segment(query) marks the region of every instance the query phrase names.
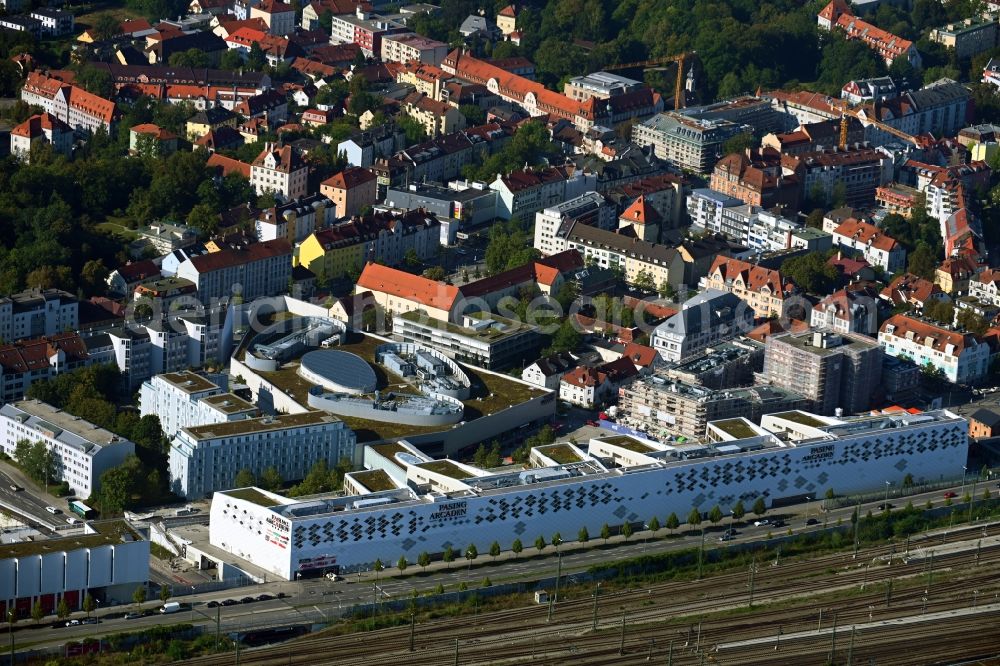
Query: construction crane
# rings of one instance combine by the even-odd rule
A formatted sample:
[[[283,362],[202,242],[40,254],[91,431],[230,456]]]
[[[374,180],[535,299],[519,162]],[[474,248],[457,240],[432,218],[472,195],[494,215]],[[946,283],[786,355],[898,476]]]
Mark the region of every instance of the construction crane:
[[[671,63],[677,63],[677,74],[675,83],[674,110],[683,108],[685,104],[684,85],[684,67],[685,61],[689,56],[693,56],[696,53],[692,51],[679,54],[679,55],[656,58],[647,60],[606,66],[603,71],[611,71],[642,68],[645,69],[660,65]]]
[[[849,116],[856,118],[863,125],[870,125],[895,137],[919,147],[921,145],[916,137],[884,123],[880,121],[866,117],[861,119],[859,111],[854,110],[847,110],[842,114],[840,122],[840,128],[839,145],[840,149],[846,148],[848,136],[848,121]]]

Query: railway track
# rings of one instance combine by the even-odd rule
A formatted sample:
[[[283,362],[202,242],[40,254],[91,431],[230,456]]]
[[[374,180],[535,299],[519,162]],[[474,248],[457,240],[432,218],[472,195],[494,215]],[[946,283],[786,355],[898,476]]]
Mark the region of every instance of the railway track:
[[[594,599],[589,596],[559,602],[552,623],[546,623],[548,608],[536,606],[422,622],[414,630],[414,652],[410,652],[410,627],[402,627],[342,636],[314,636],[286,644],[241,652],[241,663],[265,666],[283,664],[391,665],[455,663],[456,640],[459,664],[567,663],[568,659],[581,664],[628,663],[650,657],[661,663],[690,663],[826,663],[822,660],[803,658],[820,654],[822,640],[798,639],[773,646],[750,646],[736,654],[713,651],[718,644],[816,629],[818,607],[824,608],[828,627],[835,612],[841,627],[866,623],[876,616],[880,620],[917,615],[927,610],[952,610],[969,606],[971,589],[984,604],[1000,595],[1000,547],[983,548],[975,562],[972,550],[935,557],[929,594],[925,592],[930,567],[927,562],[881,564],[883,556],[903,550],[900,544],[863,549],[856,560],[843,552],[808,560],[759,563],[754,582],[754,601],[757,606],[775,603],[770,607],[749,611],[748,571],[726,573],[705,580],[659,584],[640,590],[599,595],[598,630],[593,631]],[[959,633],[966,631],[965,623],[980,629],[968,629],[970,643],[961,642],[963,654],[1000,652],[992,631],[984,631],[983,617],[949,620]],[[911,661],[887,661],[880,645],[907,645],[874,626],[856,634],[857,656],[879,653],[878,663],[914,663],[912,650],[906,651]],[[912,636],[911,645],[941,631],[919,624],[893,630]],[[956,644],[950,637],[941,650],[920,651],[922,663],[954,655]],[[983,526],[951,530],[949,542],[963,536],[972,545],[983,532]],[[213,655],[188,661],[192,664],[229,664],[233,656]],[[940,543],[940,534],[909,540],[910,550]],[[695,618],[729,608],[731,616],[705,618],[696,629]],[[885,588],[886,572],[894,582],[890,604]],[[622,616],[625,621],[624,646],[621,635]],[[679,626],[677,618],[691,618]]]

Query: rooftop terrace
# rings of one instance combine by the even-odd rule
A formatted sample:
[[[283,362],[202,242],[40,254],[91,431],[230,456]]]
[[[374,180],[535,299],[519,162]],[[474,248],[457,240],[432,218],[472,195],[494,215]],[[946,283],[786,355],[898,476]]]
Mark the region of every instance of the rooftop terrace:
[[[0,560],[16,557],[23,557],[68,551],[72,550],[139,541],[144,539],[123,520],[88,523],[89,528],[95,531],[89,534],[74,534],[45,539],[0,545]]]

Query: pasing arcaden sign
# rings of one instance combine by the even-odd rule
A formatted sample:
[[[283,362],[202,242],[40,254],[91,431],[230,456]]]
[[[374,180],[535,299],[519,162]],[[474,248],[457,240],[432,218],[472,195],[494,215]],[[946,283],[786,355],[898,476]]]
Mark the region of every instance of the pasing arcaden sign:
[[[463,518],[467,515],[467,501],[459,501],[444,503],[440,504],[435,512],[430,515],[429,520],[436,522],[450,522],[458,519]]]

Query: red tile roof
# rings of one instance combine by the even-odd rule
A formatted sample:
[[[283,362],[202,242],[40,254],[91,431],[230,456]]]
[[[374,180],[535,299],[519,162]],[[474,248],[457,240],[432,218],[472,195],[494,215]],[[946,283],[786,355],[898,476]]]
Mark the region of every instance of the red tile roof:
[[[217,153],[213,153],[207,161],[206,166],[220,168],[224,177],[232,173],[237,173],[249,180],[251,175],[251,165],[241,161],[221,155]]]
[[[178,138],[175,134],[152,123],[144,123],[132,127],[130,131],[140,134],[150,135],[161,141],[170,140]]]
[[[279,147],[269,143],[261,152],[252,164],[252,166],[262,168],[271,168],[265,166],[265,162],[269,156],[273,156],[275,165],[272,169],[285,173],[290,173],[304,167],[305,166],[298,154],[291,146],[283,146]]]
[[[114,121],[117,115],[117,108],[114,102],[100,97],[74,85],[68,85],[60,80],[39,72],[29,72],[23,88],[52,100],[61,91],[66,96],[69,106],[86,115],[100,119],[103,123],[108,124]]]
[[[67,332],[51,336],[22,341],[0,346],[0,367],[6,373],[12,373],[19,374],[43,369],[49,367],[49,358],[59,351],[63,351],[67,356],[70,362],[81,361],[88,357],[86,345],[78,334],[74,332]]]
[[[743,288],[749,291],[759,292],[766,288],[773,294],[782,297],[791,292],[794,287],[793,283],[782,278],[780,271],[767,268],[737,259],[718,255],[709,271],[709,277],[719,275],[724,282],[729,283],[740,279],[744,286]]]
[[[250,263],[284,255],[292,256],[292,248],[286,239],[277,239],[268,241],[250,244],[243,248],[231,248],[195,256],[189,259],[199,273],[204,273]]]
[[[979,342],[974,334],[956,332],[903,314],[897,314],[886,320],[880,328],[880,333],[889,334],[899,338],[908,338],[919,344],[927,346],[933,350],[947,355],[946,345],[953,345],[952,356],[960,356],[967,346],[974,347]],[[893,329],[892,333],[888,332],[889,326]]]
[[[361,167],[349,167],[340,172],[323,181],[320,185],[342,190],[349,190],[362,185],[376,179],[376,175],[369,170]]]
[[[382,292],[440,310],[449,311],[461,295],[457,287],[438,282],[379,264],[368,262],[357,281],[356,286],[374,292]]]
[[[636,201],[631,204],[620,216],[620,220],[637,224],[659,224],[661,220],[661,216],[646,200],[644,196],[640,196]]]
[[[11,135],[31,138],[39,136],[45,131],[56,132],[72,132],[72,128],[57,117],[47,112],[34,115],[16,126],[11,131]]]
[[[899,246],[896,240],[874,225],[854,218],[849,218],[834,229],[833,233],[879,249],[890,253]]]
[[[625,345],[623,356],[629,359],[637,366],[648,368],[652,367],[658,358],[658,352],[653,348],[635,343],[631,342]]]

